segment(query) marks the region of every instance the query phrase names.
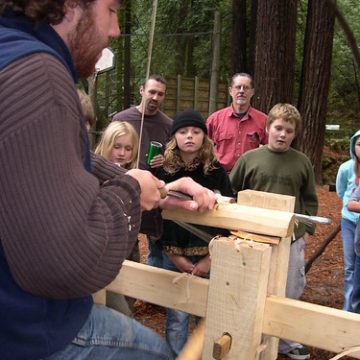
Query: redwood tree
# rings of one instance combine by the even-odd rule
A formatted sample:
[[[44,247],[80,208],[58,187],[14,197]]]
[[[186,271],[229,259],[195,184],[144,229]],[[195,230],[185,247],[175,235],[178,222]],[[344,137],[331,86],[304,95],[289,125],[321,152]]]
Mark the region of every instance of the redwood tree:
[[[247,61],[247,48],[246,44],[247,34],[247,21],[246,12],[247,4],[246,0],[233,0],[232,5],[232,36],[231,57],[232,63],[230,76],[236,73],[241,72],[248,72]]]
[[[308,10],[304,49],[304,54],[299,94],[298,107],[303,119],[303,132],[299,140],[299,148],[307,154],[314,166],[316,181],[321,184],[322,168],[322,155],[325,135],[325,131],[327,104],[330,82],[332,51],[335,17],[333,8],[328,5],[326,0],[308,0]]]
[[[295,49],[296,31],[297,0],[263,0],[258,2],[257,29],[256,36],[255,75],[255,87],[254,106],[262,111],[267,113],[273,105],[279,102],[293,102],[294,80]]]
[[[256,38],[257,18],[258,4],[258,0],[252,0],[251,3],[250,19],[249,34],[249,46],[248,67],[248,73],[253,75],[254,73],[255,56],[256,42]]]

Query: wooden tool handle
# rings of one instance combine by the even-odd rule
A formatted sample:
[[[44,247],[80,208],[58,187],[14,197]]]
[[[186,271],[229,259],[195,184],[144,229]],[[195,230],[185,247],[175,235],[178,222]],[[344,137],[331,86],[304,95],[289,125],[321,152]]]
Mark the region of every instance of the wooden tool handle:
[[[205,326],[205,320],[201,319],[198,325],[195,329],[182,350],[176,359],[177,360],[197,360],[201,359],[201,355],[203,351],[204,340]]]
[[[167,189],[164,187],[160,188],[159,190],[161,198],[162,199],[166,198],[167,194]]]

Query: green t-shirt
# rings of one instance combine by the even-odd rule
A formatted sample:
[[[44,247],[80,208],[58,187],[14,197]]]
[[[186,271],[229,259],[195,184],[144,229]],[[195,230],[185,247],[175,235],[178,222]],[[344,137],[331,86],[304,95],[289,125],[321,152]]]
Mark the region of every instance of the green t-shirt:
[[[295,212],[308,215],[317,215],[318,203],[316,192],[315,179],[312,165],[306,155],[292,148],[284,152],[276,152],[269,150],[268,146],[262,146],[262,147],[249,151],[242,155],[236,163],[230,174],[230,179],[234,193],[244,190],[249,189],[279,194],[295,196]],[[316,226],[299,223],[295,228],[295,238],[298,239],[306,232],[313,234]]]

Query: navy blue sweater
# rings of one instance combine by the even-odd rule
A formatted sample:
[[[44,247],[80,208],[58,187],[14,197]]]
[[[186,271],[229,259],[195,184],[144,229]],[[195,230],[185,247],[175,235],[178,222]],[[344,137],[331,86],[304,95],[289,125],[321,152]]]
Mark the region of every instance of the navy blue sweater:
[[[68,300],[58,300],[35,296],[22,290],[13,279],[0,241],[0,359],[6,360],[24,359],[28,360],[44,358],[61,349],[72,340],[87,319],[92,306],[92,300],[91,296]],[[0,18],[0,71],[18,59],[37,52],[45,52],[54,56],[63,63],[75,81],[77,80],[70,53],[61,39],[49,25],[44,24],[34,30],[31,24],[22,17],[13,16],[9,11]],[[90,171],[90,163],[89,156],[86,156],[85,167]]]

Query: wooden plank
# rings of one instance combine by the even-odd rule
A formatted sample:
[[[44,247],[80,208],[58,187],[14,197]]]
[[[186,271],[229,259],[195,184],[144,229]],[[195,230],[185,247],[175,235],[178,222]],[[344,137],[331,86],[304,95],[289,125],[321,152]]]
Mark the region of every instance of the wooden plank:
[[[251,190],[248,189],[238,192],[237,197],[237,203],[243,205],[251,206],[261,208],[294,212],[295,204],[295,197],[286,195],[277,194],[266,192]]]
[[[286,298],[280,298],[271,296],[267,298],[265,308],[263,328],[263,332],[270,335],[288,339],[299,342],[303,344],[331,351],[338,353],[355,346],[359,346],[360,320],[360,314],[356,314],[322,306]],[[360,352],[350,355],[360,359]]]
[[[231,334],[232,340],[231,349],[226,356],[227,360],[243,360],[253,359],[257,349],[261,341],[263,316],[267,290],[271,250],[270,245],[243,241],[237,248],[233,242],[226,239],[220,239],[212,243],[211,270],[206,318],[203,359],[212,359],[214,342],[225,333]]]
[[[200,316],[205,315],[208,286],[209,280],[187,274],[178,281],[173,282],[182,274],[126,260],[125,260],[119,274],[112,283],[107,286],[106,289],[155,304],[176,309]]]
[[[164,219],[173,220],[222,228],[233,230],[238,230],[271,236],[286,237],[292,235],[295,217],[292,213],[283,211],[258,208],[236,204],[218,204],[213,210],[204,212],[193,212],[181,209],[163,210],[162,215]]]

